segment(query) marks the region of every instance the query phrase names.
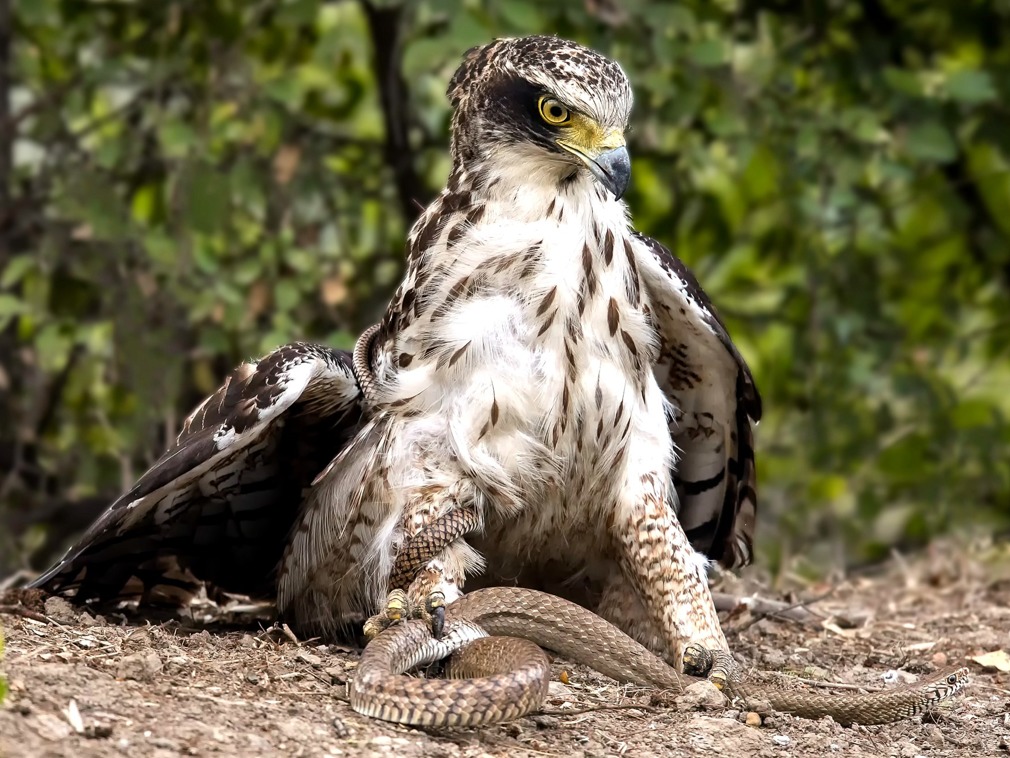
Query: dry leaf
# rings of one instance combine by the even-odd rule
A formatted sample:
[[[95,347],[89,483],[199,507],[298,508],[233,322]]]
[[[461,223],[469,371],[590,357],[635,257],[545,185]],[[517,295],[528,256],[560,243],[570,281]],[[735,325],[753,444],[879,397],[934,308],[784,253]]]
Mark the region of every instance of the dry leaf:
[[[835,623],[831,621],[827,621],[822,624],[823,628],[844,638],[850,639],[855,638],[857,633],[855,629],[843,629]]]
[[[84,724],[75,700],[71,699],[64,713],[68,721],[76,733],[84,733]]]
[[[347,288],[342,277],[338,275],[335,275],[322,280],[320,287],[320,293],[322,301],[328,306],[335,306],[343,303],[346,299],[348,292]]]
[[[272,307],[273,295],[271,287],[264,280],[258,280],[250,286],[247,295],[247,313],[255,319]]]
[[[287,185],[292,179],[300,163],[301,149],[294,145],[284,145],[278,151],[274,158],[273,167],[274,178],[277,183],[282,186]]]
[[[1003,650],[998,650],[991,652],[976,656],[969,657],[970,660],[988,669],[994,669],[1004,673],[1010,673],[1010,654]]]

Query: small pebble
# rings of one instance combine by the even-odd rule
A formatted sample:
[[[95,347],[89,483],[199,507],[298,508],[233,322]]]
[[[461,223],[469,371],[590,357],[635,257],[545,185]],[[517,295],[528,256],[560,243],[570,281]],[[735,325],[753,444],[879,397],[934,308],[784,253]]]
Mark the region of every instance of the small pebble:
[[[825,669],[815,665],[809,665],[804,668],[803,673],[806,678],[822,681],[827,680],[831,674]]]
[[[941,747],[945,744],[945,738],[942,732],[938,726],[934,724],[923,724],[922,731],[927,740],[934,746]]]
[[[572,695],[572,690],[564,684],[560,682],[550,681],[548,688],[548,697],[556,699],[567,700],[571,699]]]
[[[138,681],[152,681],[162,670],[163,664],[156,652],[150,650],[146,652],[130,654],[121,660],[117,669],[117,678],[124,679],[130,679]]]
[[[948,657],[945,652],[940,651],[933,654],[931,660],[934,666],[941,668],[948,666]]]
[[[46,616],[58,622],[66,624],[72,624],[77,622],[79,615],[79,611],[64,598],[56,596],[51,596],[45,600],[44,607],[44,612]]]
[[[791,737],[784,735],[775,735],[772,739],[774,743],[781,746],[785,746],[791,744]]]
[[[747,726],[756,727],[760,727],[762,722],[761,716],[757,713],[752,711],[747,713],[744,722]]]
[[[764,666],[772,670],[780,669],[785,666],[787,660],[786,656],[782,651],[774,649],[770,649],[763,652]]]
[[[296,657],[300,661],[318,668],[322,666],[322,659],[318,656],[306,651],[300,651]]]
[[[111,737],[113,731],[111,725],[96,724],[86,726],[83,733],[86,739],[106,739]]]
[[[725,695],[711,682],[706,680],[693,683],[686,688],[684,692],[674,700],[679,711],[701,710],[713,710],[725,707]]]
[[[85,612],[81,612],[77,619],[77,623],[81,626],[85,627],[89,627],[98,625],[97,620],[89,614]]]
[[[345,670],[341,667],[340,668],[334,667],[328,667],[323,670],[323,673],[330,677],[331,684],[336,685],[342,685],[346,683],[347,678]]]

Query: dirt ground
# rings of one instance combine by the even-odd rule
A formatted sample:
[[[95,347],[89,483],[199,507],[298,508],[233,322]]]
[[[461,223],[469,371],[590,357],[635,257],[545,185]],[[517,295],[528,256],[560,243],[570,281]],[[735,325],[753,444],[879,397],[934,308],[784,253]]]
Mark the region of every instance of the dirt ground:
[[[870,575],[806,589],[784,600],[820,598],[805,607],[815,614],[803,621],[760,615],[742,607],[723,615],[731,646],[747,664],[811,678],[880,687],[884,671],[900,669],[899,678],[926,674],[942,666],[968,663],[974,676],[971,688],[924,719],[874,727],[844,728],[827,719],[815,722],[773,713],[754,726],[757,716],[719,706],[712,710],[677,710],[674,697],[645,688],[622,686],[583,667],[555,660],[552,688],[542,714],[499,726],[468,730],[425,732],[371,720],[353,713],[344,698],[344,683],[353,673],[359,652],[349,647],[299,640],[268,623],[252,621],[204,626],[190,618],[151,622],[111,614],[97,617],[50,598],[39,614],[1,616],[6,639],[5,671],[10,691],[0,710],[0,755],[7,757],[140,755],[162,758],[177,756],[318,756],[402,754],[406,756],[645,755],[688,756],[898,756],[902,758],[1010,754],[1010,672],[1010,621],[1010,556],[1006,547],[943,543],[918,556],[897,560]],[[777,597],[751,580],[723,577],[719,589],[737,596]]]

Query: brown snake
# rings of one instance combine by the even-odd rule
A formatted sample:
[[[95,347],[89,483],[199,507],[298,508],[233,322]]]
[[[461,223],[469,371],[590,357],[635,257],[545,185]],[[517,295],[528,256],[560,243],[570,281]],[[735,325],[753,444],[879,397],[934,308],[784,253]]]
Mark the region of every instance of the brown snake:
[[[514,719],[537,709],[546,694],[551,669],[538,644],[618,680],[682,692],[687,684],[701,680],[678,673],[663,660],[593,612],[547,593],[517,587],[496,587],[473,591],[448,607],[444,637],[434,640],[427,623],[415,619],[387,629],[366,647],[349,688],[350,703],[356,712],[389,721],[423,726],[478,726]],[[788,686],[753,682],[743,675],[729,677],[723,691],[733,699],[767,702],[774,710],[813,719],[829,715],[842,725],[886,723],[918,715],[964,688],[971,681],[966,667],[936,674],[918,683],[867,694],[824,696]],[[450,662],[449,676],[478,677],[460,680],[420,679],[402,675],[407,670],[442,658],[468,644],[459,663]]]

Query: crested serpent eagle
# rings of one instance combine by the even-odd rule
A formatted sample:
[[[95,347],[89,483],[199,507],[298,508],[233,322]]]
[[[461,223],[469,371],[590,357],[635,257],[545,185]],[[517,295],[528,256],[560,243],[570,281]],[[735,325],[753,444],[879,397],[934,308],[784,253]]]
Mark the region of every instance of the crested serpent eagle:
[[[274,597],[282,615],[314,633],[330,635],[382,609],[396,550],[428,523],[459,507],[475,508],[480,521],[474,533],[452,543],[418,573],[407,594],[418,600],[440,591],[450,602],[466,586],[515,583],[547,589],[583,602],[675,661],[685,642],[726,647],[706,582],[710,559],[731,567],[751,561],[756,505],[752,426],[762,412],[752,375],[697,280],[665,246],[635,231],[623,200],[632,169],[624,137],[634,98],[620,65],[583,46],[551,36],[500,39],[469,52],[450,81],[452,169],[444,188],[409,233],[407,271],[380,323],[359,340],[360,370],[349,353],[309,344],[293,343],[238,368],[190,415],[177,441],[129,491],[105,511],[61,562],[38,579],[35,585],[85,601],[130,598],[183,600],[203,581],[224,591]]]

